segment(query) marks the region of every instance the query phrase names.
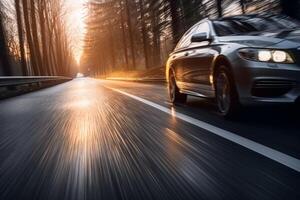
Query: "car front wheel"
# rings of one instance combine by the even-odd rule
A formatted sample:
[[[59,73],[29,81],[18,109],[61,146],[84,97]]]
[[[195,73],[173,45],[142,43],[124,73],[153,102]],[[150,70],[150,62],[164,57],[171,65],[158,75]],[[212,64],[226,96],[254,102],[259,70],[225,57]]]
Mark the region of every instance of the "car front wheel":
[[[232,77],[230,71],[225,66],[221,66],[217,72],[215,78],[216,76],[216,99],[218,110],[221,115],[225,117],[231,117],[236,116],[237,113],[239,109],[239,104],[238,97]]]
[[[169,95],[171,102],[175,104],[178,103],[186,103],[187,99],[187,95],[185,94],[180,93],[179,88],[177,86],[174,74],[171,71],[169,78],[168,87]]]

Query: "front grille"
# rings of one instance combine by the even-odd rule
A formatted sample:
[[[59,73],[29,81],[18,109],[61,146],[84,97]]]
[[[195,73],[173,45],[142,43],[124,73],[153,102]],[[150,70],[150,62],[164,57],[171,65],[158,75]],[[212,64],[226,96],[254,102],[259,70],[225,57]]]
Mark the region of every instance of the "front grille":
[[[283,95],[287,93],[294,87],[296,83],[292,81],[286,80],[260,80],[255,82],[252,88],[252,94],[253,96],[262,97],[278,97]]]

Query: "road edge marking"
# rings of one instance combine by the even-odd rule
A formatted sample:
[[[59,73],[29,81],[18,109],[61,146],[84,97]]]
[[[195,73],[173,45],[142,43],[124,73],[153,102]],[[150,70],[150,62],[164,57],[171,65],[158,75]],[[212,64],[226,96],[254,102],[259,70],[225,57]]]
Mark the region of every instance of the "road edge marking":
[[[246,148],[250,150],[266,157],[298,172],[300,172],[300,160],[289,155],[285,154],[281,152],[248,139],[226,130],[220,128],[200,120],[194,118],[176,111],[170,109],[150,101],[142,98],[120,90],[105,86],[104,87],[124,95],[143,103],[147,105],[155,108],[163,112],[173,116],[186,122],[198,127],[214,134]]]

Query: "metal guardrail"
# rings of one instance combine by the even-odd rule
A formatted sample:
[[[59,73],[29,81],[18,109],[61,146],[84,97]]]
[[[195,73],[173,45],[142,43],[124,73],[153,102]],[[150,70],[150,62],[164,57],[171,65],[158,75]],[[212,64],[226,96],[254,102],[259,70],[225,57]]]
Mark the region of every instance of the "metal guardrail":
[[[38,76],[40,77],[34,76],[26,76],[28,77],[22,76],[15,76],[1,77],[0,75],[0,87],[18,86],[22,85],[38,83],[42,83],[54,81],[67,81],[72,80],[71,78],[58,76]]]
[[[23,94],[41,89],[49,87],[65,82],[72,80],[72,78],[56,76],[41,76],[39,77],[35,76],[31,77],[29,76],[27,77],[17,76],[1,77],[0,75],[0,100],[11,97]]]

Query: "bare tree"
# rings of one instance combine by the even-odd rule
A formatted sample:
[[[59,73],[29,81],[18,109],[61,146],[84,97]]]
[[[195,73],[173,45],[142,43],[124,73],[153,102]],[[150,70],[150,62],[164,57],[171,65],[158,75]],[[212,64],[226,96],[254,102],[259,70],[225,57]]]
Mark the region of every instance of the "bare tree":
[[[40,48],[40,42],[38,34],[37,22],[36,11],[36,7],[35,0],[30,0],[30,11],[31,19],[30,23],[31,27],[29,31],[31,31],[32,39],[32,51],[34,52],[36,59],[36,64],[40,75],[44,75],[45,74],[44,69],[45,68],[40,66],[42,66],[42,62]]]
[[[23,6],[23,10],[24,20],[26,36],[29,48],[30,53],[30,57],[31,67],[32,65],[34,75],[40,75],[40,71],[39,71],[37,62],[36,61],[36,57],[34,49],[35,49],[34,46],[33,37],[32,35],[30,22],[29,15],[28,3],[27,0],[22,0]]]
[[[20,54],[21,60],[22,74],[26,76],[27,75],[28,75],[27,65],[25,53],[25,42],[23,32],[23,23],[21,9],[21,1],[19,0],[15,0],[15,4],[16,16],[17,22],[18,36],[19,42]]]
[[[141,30],[143,45],[144,54],[145,62],[145,66],[148,70],[149,66],[149,59],[148,55],[149,56],[148,52],[147,39],[146,24],[144,16],[145,15],[144,11],[144,7],[143,2],[142,0],[139,0],[140,17],[141,23]]]
[[[127,22],[129,33],[129,38],[130,48],[132,59],[132,67],[129,69],[136,69],[136,55],[133,39],[132,22],[130,14],[130,5],[128,1],[129,0],[125,0],[125,6],[126,10]]]
[[[4,27],[3,20],[3,14],[1,10],[0,11],[0,63],[2,67],[3,74],[6,76],[8,76],[12,75],[11,66],[9,59],[9,57],[6,40]]]

